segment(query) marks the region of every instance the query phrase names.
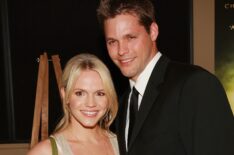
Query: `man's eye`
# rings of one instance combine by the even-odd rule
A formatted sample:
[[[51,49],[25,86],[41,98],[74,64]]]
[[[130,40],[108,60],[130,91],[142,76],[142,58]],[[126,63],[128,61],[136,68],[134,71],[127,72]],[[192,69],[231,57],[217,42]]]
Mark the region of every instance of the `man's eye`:
[[[134,36],[128,36],[128,39],[131,40],[137,38]]]
[[[117,41],[112,40],[110,41],[108,41],[107,43],[108,45],[112,45]]]

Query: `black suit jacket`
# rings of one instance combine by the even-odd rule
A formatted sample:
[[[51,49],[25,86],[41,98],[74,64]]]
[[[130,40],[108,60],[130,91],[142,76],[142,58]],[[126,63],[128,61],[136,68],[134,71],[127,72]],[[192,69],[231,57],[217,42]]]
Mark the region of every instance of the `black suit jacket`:
[[[129,90],[125,94],[120,104],[116,122],[116,131],[118,138],[119,146],[121,155],[127,154],[130,155],[234,155],[234,120],[232,112],[223,88],[219,81],[212,74],[197,66],[181,64],[172,62],[166,57],[162,56],[156,65],[149,80],[144,94],[142,100],[135,127],[132,136],[132,140],[129,145],[128,152],[126,152],[125,143],[125,128],[127,108],[127,99]]]

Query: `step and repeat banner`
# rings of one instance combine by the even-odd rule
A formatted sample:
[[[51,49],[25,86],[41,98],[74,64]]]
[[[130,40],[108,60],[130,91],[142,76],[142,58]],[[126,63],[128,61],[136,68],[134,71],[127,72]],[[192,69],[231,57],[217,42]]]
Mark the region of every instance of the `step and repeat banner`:
[[[215,72],[218,77],[221,81],[224,86],[225,89],[230,103],[232,108],[233,114],[234,112],[234,1],[232,0],[215,0]]]

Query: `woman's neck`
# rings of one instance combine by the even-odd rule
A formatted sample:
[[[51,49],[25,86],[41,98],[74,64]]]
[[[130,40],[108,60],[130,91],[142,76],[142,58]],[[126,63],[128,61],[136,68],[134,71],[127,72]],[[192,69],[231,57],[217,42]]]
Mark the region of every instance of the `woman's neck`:
[[[103,137],[107,135],[105,130],[101,129],[98,125],[93,128],[85,128],[82,126],[75,126],[71,124],[63,131],[63,134],[66,138],[67,140],[78,141],[84,141],[97,142]]]

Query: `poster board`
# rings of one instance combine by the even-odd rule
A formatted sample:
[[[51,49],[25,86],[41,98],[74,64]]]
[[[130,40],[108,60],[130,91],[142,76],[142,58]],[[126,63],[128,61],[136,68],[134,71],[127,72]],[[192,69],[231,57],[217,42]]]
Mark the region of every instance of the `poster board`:
[[[232,110],[234,113],[234,1],[226,0],[215,0],[215,73],[222,83],[224,87],[228,97],[228,99],[231,105]]]

